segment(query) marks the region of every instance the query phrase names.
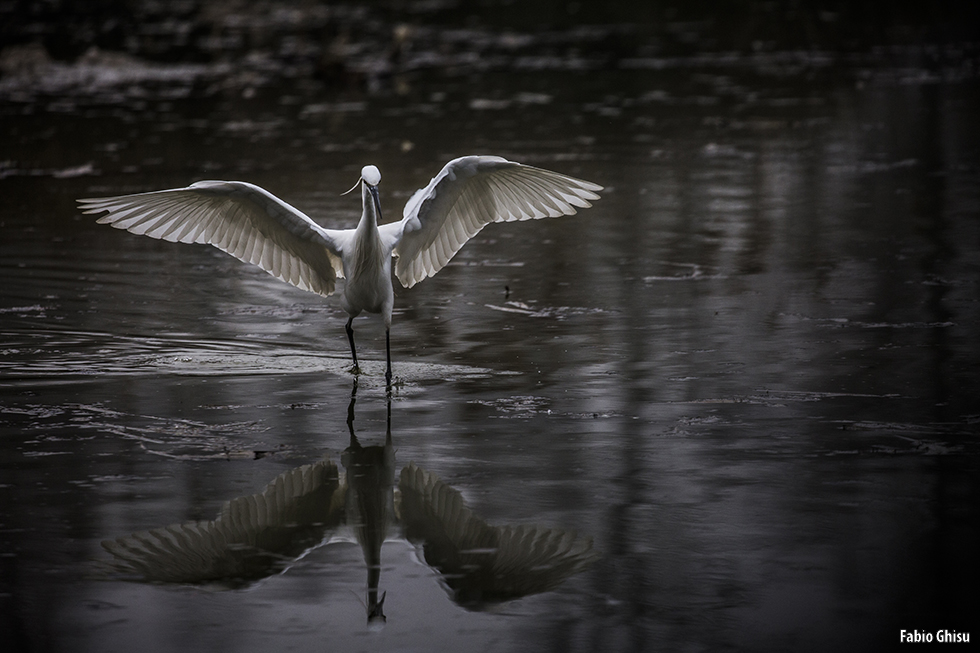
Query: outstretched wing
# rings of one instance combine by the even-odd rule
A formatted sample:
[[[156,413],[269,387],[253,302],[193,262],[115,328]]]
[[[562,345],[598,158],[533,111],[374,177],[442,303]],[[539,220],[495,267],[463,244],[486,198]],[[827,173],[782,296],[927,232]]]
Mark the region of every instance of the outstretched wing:
[[[520,164],[492,156],[467,156],[450,161],[426,187],[416,192],[404,207],[403,220],[379,227],[383,236],[397,243],[394,253],[398,258],[394,272],[404,287],[410,287],[443,268],[463,245],[489,223],[525,220],[576,214],[576,209],[592,206],[588,200],[598,199],[601,186],[554,172]]]
[[[333,293],[337,276],[343,276],[341,252],[348,236],[344,231],[323,229],[303,213],[261,188],[250,183],[231,181],[201,181],[184,188],[112,197],[77,200],[83,213],[92,214],[108,211],[98,222],[138,234],[173,242],[210,244],[243,261],[254,264],[279,279],[302,289],[326,296]]]

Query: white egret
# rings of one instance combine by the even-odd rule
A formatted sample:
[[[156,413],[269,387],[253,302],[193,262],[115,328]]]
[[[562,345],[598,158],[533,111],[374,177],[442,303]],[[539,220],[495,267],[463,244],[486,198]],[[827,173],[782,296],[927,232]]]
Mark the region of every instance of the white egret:
[[[337,277],[347,278],[340,304],[349,316],[346,326],[355,372],[359,372],[351,321],[363,311],[382,314],[386,331],[386,383],[391,384],[390,328],[393,303],[392,258],[397,257],[394,273],[406,288],[440,271],[463,245],[487,224],[575,214],[577,208],[587,208],[603,187],[586,181],[493,156],[468,156],[449,161],[427,186],[409,198],[400,221],[383,224],[379,194],[380,172],[374,165],[363,166],[358,183],[362,190],[362,215],[356,229],[324,229],[303,213],[256,185],[238,181],[199,181],[187,187],[112,197],[77,200],[85,214],[108,213],[97,222],[139,234],[173,242],[210,244],[301,289],[327,296],[333,294]]]

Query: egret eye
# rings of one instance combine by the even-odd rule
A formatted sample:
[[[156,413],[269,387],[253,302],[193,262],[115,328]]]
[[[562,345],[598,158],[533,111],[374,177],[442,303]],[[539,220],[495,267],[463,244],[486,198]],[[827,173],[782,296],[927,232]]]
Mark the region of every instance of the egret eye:
[[[367,165],[362,168],[361,177],[368,185],[377,186],[381,180],[381,174],[378,168],[373,165]]]

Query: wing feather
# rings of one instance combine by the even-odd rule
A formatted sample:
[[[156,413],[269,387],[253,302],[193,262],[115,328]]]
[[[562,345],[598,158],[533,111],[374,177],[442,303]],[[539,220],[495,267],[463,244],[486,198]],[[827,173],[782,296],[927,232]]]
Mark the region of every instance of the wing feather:
[[[244,182],[203,181],[184,188],[121,196],[79,200],[80,207],[85,214],[108,213],[96,221],[137,234],[173,242],[210,244],[243,261],[254,264],[279,279],[302,289],[326,296],[334,292],[336,277],[343,276],[342,251],[347,232],[323,229],[304,214],[261,188]]]
[[[554,172],[520,164],[499,157],[483,156],[469,156],[450,161],[428,185],[413,195],[405,207],[401,222],[380,226],[383,235],[397,242],[394,252],[398,259],[394,272],[405,287],[410,287],[442,269],[464,244],[485,226],[493,222],[519,221],[576,214],[577,209],[591,206],[589,200],[598,199],[602,186]]]

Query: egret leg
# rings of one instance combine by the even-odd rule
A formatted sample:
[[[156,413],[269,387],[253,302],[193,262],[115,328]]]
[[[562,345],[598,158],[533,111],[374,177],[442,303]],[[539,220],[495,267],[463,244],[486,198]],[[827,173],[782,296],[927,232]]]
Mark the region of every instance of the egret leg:
[[[358,365],[354,341],[354,338],[352,326],[353,317],[350,317],[346,325],[346,332],[349,340],[353,362],[353,371],[356,375],[360,371]]]
[[[356,393],[358,385],[357,382],[357,377],[355,377],[351,394],[351,398],[348,406],[347,423],[351,439],[351,443],[350,446],[354,446],[357,441],[354,432],[354,424],[355,414],[354,409],[356,401]]]
[[[386,327],[386,355],[387,361],[386,376],[386,384],[390,389],[392,378],[391,360],[390,347],[390,329]]]

